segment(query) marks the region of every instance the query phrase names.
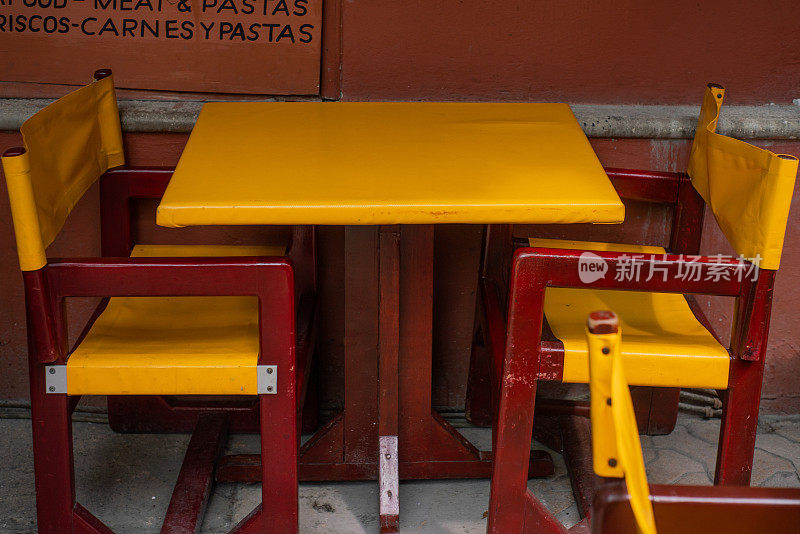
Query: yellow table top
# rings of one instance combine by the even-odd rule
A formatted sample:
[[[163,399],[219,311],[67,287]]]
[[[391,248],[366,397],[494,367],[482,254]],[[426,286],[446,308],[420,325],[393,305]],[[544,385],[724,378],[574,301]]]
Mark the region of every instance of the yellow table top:
[[[333,224],[534,223],[622,222],[625,209],[567,104],[426,103],[206,103],[205,104],[158,209],[157,223],[164,226],[260,224]]]

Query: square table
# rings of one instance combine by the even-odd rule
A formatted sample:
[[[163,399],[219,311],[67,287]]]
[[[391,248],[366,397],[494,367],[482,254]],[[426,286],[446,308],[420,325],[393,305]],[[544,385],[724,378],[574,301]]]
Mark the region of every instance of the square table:
[[[203,108],[158,209],[157,224],[172,227],[203,225],[346,225],[345,340],[344,409],[301,448],[301,480],[379,479],[381,528],[387,532],[396,530],[399,523],[398,478],[458,478],[491,476],[491,452],[477,450],[431,408],[433,253],[433,224],[454,223],[490,224],[617,223],[624,219],[624,207],[567,104],[425,103],[247,103],[207,103]],[[532,454],[531,473],[545,474],[552,466],[545,455]],[[376,318],[362,311],[376,308]]]

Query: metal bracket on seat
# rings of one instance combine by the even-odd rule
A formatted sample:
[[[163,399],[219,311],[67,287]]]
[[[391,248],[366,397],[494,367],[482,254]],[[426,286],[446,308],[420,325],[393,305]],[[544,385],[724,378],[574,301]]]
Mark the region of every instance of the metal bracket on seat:
[[[258,394],[277,394],[277,365],[257,365],[257,390]]]
[[[46,393],[50,393],[67,394],[67,374],[66,365],[53,365],[51,366],[45,366],[45,377]]]

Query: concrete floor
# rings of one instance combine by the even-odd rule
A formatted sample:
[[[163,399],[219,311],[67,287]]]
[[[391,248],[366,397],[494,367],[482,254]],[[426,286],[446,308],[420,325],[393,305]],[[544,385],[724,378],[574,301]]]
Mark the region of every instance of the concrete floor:
[[[117,533],[158,533],[189,437],[181,435],[121,435],[113,433],[103,424],[79,422],[74,424],[77,494],[80,502]],[[402,533],[483,533],[490,485],[487,480],[406,482],[401,485]],[[682,414],[674,432],[668,436],[642,437],[649,479],[654,483],[710,484],[713,472],[719,420],[706,420]],[[349,533],[377,533],[377,507],[376,484],[371,482],[302,484],[300,490],[300,531],[310,533],[336,532]],[[30,421],[26,419],[0,419],[0,533],[36,532],[32,456],[30,449]],[[800,419],[767,417],[761,421],[753,474],[753,485],[800,487]],[[215,487],[202,532],[225,532],[252,510],[261,497],[259,485],[223,484]],[[531,480],[528,485],[567,527],[578,521],[579,517],[561,456],[554,454],[556,473],[552,478]],[[258,449],[256,436],[236,436],[230,440],[229,452],[252,452]],[[466,428],[462,432],[479,447],[487,448],[491,436],[486,429]]]

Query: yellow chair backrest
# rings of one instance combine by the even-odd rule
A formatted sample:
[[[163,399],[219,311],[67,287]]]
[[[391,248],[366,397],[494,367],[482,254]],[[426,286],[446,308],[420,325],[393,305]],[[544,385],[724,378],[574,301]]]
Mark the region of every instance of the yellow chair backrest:
[[[45,248],[51,244],[61,229],[70,212],[86,191],[107,169],[125,164],[120,123],[112,75],[75,91],[52,103],[27,120],[20,129],[24,141],[25,153],[1,158],[7,183],[21,269],[25,271],[37,270],[46,264]]]
[[[586,332],[589,354],[591,406],[590,410],[592,433],[593,459],[594,470],[599,476],[620,478],[624,476],[638,530],[643,534],[657,534],[653,510],[649,497],[649,491],[636,420],[629,389],[625,377],[620,348],[621,333],[617,317],[611,312],[593,312],[588,319]],[[597,327],[596,321],[606,322],[606,333],[591,333],[604,330]]]
[[[759,268],[778,270],[798,163],[797,157],[776,154],[744,142],[715,132],[725,91],[721,86],[709,84],[705,93],[689,161],[688,172],[695,188],[711,208],[721,229],[737,253],[747,259],[760,259]]]

